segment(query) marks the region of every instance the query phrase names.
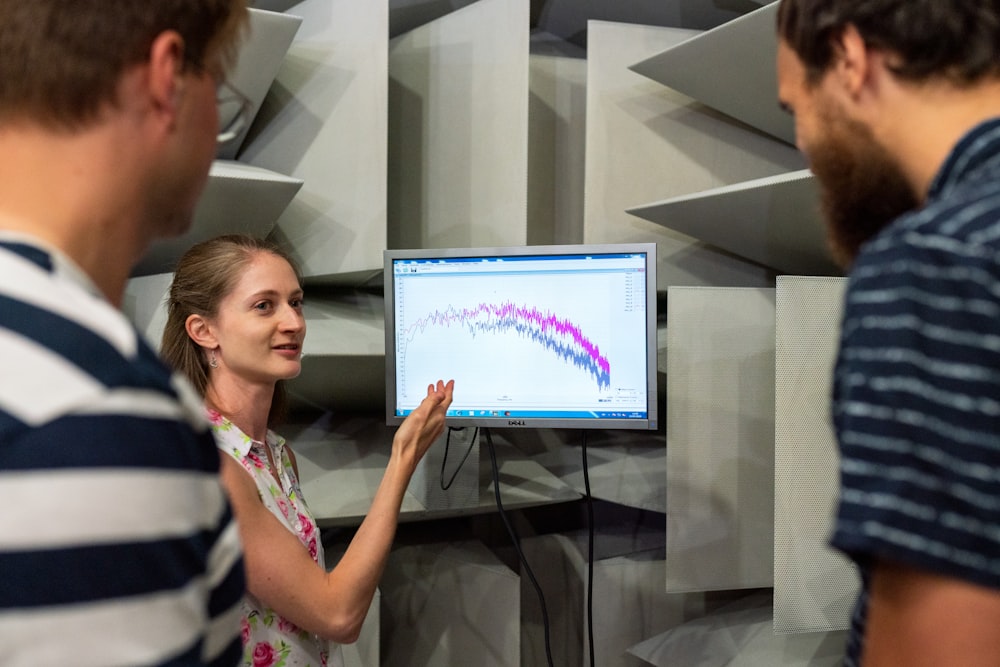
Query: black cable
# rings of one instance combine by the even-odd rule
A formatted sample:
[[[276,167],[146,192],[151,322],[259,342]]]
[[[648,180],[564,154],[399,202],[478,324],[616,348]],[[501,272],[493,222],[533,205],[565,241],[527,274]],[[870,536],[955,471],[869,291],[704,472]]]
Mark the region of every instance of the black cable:
[[[440,477],[440,487],[442,491],[446,491],[450,488],[458,474],[473,450],[478,434],[479,428],[476,427],[471,438],[467,449],[462,459],[459,463],[446,485],[445,480],[445,466],[447,461],[452,431],[457,431],[464,430],[464,427],[448,427],[446,437],[445,449],[442,461]]]
[[[522,551],[518,537],[506,514],[501,501],[499,475],[494,445],[489,428],[483,427],[490,456],[495,498],[499,514],[511,538],[521,564],[536,592],[540,603],[543,621],[545,651],[549,667],[553,667],[553,660],[551,651],[549,619],[543,593]]]
[[[587,621],[590,663],[590,667],[594,667],[595,663],[594,630],[593,625],[593,585],[594,547],[595,527],[593,501],[589,478],[589,467],[587,451],[587,432],[583,430],[582,453],[582,463],[586,503],[588,511],[588,572],[587,595]]]

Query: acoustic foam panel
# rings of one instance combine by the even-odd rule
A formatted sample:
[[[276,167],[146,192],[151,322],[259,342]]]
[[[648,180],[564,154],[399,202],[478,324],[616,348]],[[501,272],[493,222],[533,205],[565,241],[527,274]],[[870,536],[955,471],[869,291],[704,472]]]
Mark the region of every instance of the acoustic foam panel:
[[[250,105],[249,121],[254,118],[280,67],[289,46],[302,21],[301,17],[265,10],[251,8],[249,30],[239,49],[236,65],[227,77],[227,82],[247,98]],[[250,126],[249,122],[238,136],[218,149],[217,159],[235,159]],[[231,121],[238,107],[228,104],[220,110],[220,127]]]
[[[584,225],[585,243],[655,241],[658,245],[657,279],[660,290],[670,285],[727,285],[760,287],[774,284],[767,268],[696,240],[689,235],[630,214],[628,210],[642,204],[802,168],[803,160],[795,149],[732,120],[689,97],[627,69],[631,65],[699,34],[690,30],[590,21],[588,31]]]
[[[260,237],[267,236],[282,213],[302,186],[301,180],[255,166],[227,160],[215,160],[211,166],[208,181],[196,208],[191,228],[179,237],[155,240],[133,271],[135,276],[172,272],[178,259],[192,245],[224,233],[243,233]]]
[[[384,412],[385,397],[384,306],[381,296],[360,292],[323,293],[319,290],[311,291],[307,286],[304,313],[307,324],[307,333],[303,346],[302,373],[287,383],[293,406],[335,411],[356,410],[371,412]]]
[[[252,7],[269,11],[280,12],[286,11],[295,5],[301,0],[249,0],[248,5]]]
[[[667,293],[667,348],[666,583],[668,591],[719,590],[772,586],[774,479],[774,289],[767,288],[671,287]]]
[[[384,414],[338,410],[319,413],[303,411],[293,414],[289,422],[282,425],[278,431],[295,447],[304,495],[321,528],[359,525],[368,511],[387,465],[396,428],[385,425]],[[511,445],[499,433],[494,436],[503,504],[506,509],[513,510],[579,500],[580,495]],[[478,503],[473,506],[464,500],[455,504],[439,503],[432,507],[424,504],[412,481],[402,500],[400,522],[496,512],[496,506],[489,457],[472,454],[460,474],[469,475],[478,467]],[[449,457],[447,471],[453,471],[454,467]],[[435,475],[429,482],[436,483],[439,478]]]
[[[775,17],[778,3],[774,2],[703,33],[662,53],[630,66],[632,70],[679,91],[791,145],[795,144],[793,119],[777,106],[776,56],[777,50],[776,21]]]
[[[393,248],[453,247],[482,247],[524,245],[527,238],[527,166],[529,69],[529,0],[480,0],[391,40],[389,51],[389,142],[388,247]]]
[[[583,239],[583,220],[586,112],[586,84],[587,70],[586,51],[537,30],[531,33],[528,169],[528,245],[568,243],[581,243]]]
[[[829,255],[813,174],[806,169],[790,173],[753,180],[692,195],[685,195],[629,209],[629,213],[699,239],[712,245],[783,273],[840,276],[842,272]]]
[[[357,2],[353,0],[302,0],[291,9],[302,21],[241,150],[240,160],[303,180],[302,189],[274,225],[273,238],[292,250],[307,282],[357,285],[381,267],[381,254],[385,247],[386,192],[388,7],[386,2]]]
[[[857,570],[849,560],[828,546],[839,485],[838,453],[830,418],[832,371],[838,344],[845,278],[798,276],[779,276],[776,289],[774,572],[774,630],[783,633],[846,629],[858,590]]]
[[[167,319],[166,299],[170,285],[173,279],[173,273],[162,273],[130,278],[126,285],[122,306],[123,311],[146,338],[148,343],[155,349],[159,349],[162,335]]]
[[[663,535],[661,531],[621,526],[603,526],[596,530],[593,575],[594,664],[604,667],[633,667],[637,661],[626,653],[630,646],[654,633],[689,620],[694,610],[701,611],[702,595],[671,595],[663,590]],[[550,625],[550,643],[554,665],[588,665],[588,634],[586,610],[588,576],[588,537],[585,530],[565,534],[550,534],[522,539],[522,549],[544,594]],[[521,664],[525,667],[543,667],[546,663],[543,619],[537,594],[527,575],[521,574],[522,618]]]
[[[640,643],[628,649],[631,654],[656,667],[759,667],[763,665],[786,667],[838,667],[843,661],[845,633],[841,632],[777,635],[773,632],[771,591],[760,591]]]
[[[651,432],[594,431],[587,434],[588,475],[592,497],[621,505],[662,513],[666,512],[666,490],[664,474],[666,467],[666,453],[662,436]],[[534,456],[533,459],[581,494],[585,493],[581,450],[578,436],[564,445]]]
[[[520,591],[518,575],[501,562],[479,542],[468,541],[445,544],[430,544],[398,547],[391,552],[382,580],[381,655],[383,667],[517,667],[519,663],[520,629]]]

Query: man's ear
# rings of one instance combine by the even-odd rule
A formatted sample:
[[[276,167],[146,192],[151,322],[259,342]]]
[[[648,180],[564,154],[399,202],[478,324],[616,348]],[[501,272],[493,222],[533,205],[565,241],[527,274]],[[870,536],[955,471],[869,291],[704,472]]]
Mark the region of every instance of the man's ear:
[[[196,314],[191,314],[185,321],[185,328],[190,338],[201,347],[208,349],[214,349],[218,347],[218,342],[209,323],[203,316]]]
[[[872,54],[860,33],[854,25],[848,24],[834,40],[833,46],[835,51],[833,70],[848,94],[853,97],[860,95],[866,85],[870,84],[872,80],[872,69],[875,64]]]
[[[166,114],[171,123],[176,115],[183,89],[184,80],[182,76],[185,65],[184,59],[185,47],[183,37],[175,31],[168,30],[159,34],[150,46],[148,66],[148,81],[149,91],[155,110]]]

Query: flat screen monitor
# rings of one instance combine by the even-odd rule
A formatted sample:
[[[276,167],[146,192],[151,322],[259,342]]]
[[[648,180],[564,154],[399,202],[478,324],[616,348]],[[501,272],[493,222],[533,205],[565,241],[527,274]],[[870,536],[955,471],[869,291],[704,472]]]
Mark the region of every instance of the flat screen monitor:
[[[440,379],[455,379],[454,399],[446,418],[448,426],[628,429],[656,430],[657,423],[655,243],[393,250],[384,251],[387,424],[399,424],[424,398],[428,384]]]

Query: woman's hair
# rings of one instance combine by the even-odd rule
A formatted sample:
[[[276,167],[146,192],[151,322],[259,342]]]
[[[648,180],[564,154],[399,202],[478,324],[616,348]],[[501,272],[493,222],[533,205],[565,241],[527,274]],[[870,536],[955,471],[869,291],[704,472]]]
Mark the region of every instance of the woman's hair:
[[[973,83],[986,76],[1000,76],[1000,4],[996,0],[980,1],[958,0],[781,0],[777,16],[778,35],[794,50],[805,66],[810,80],[819,81],[834,59],[833,41],[849,25],[855,26],[867,45],[898,55],[899,60],[891,69],[900,78],[916,82],[939,77],[960,85]]]
[[[29,118],[52,127],[72,128],[84,125],[96,118],[103,106],[115,102],[121,77],[129,67],[147,61],[155,37],[168,30],[176,31],[184,41],[184,66],[200,71],[211,65],[226,69],[233,64],[242,34],[249,24],[245,0],[5,0],[0,3],[0,120]]]
[[[167,306],[168,316],[161,343],[161,354],[165,361],[188,378],[204,398],[209,380],[209,368],[204,349],[188,336],[185,322],[192,313],[208,318],[216,318],[221,301],[232,292],[240,278],[258,254],[267,253],[283,258],[289,263],[301,283],[301,277],[295,263],[287,253],[278,246],[268,241],[244,235],[224,235],[194,245],[179,259],[169,293]],[[268,420],[269,425],[278,424],[287,412],[287,393],[283,381],[277,381]]]

